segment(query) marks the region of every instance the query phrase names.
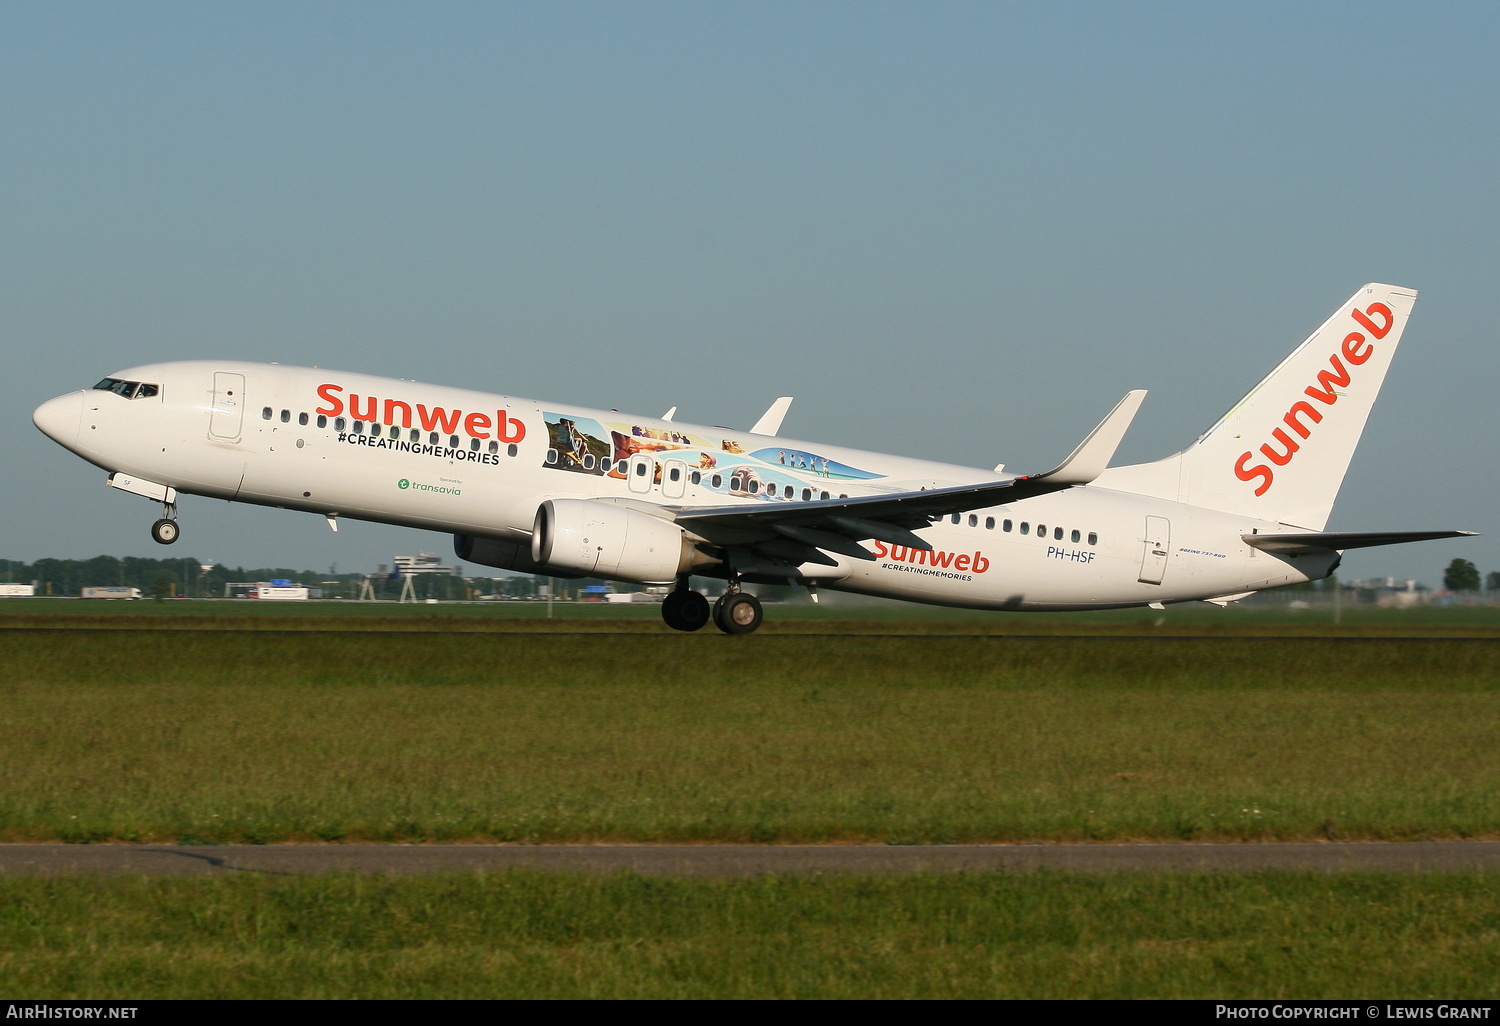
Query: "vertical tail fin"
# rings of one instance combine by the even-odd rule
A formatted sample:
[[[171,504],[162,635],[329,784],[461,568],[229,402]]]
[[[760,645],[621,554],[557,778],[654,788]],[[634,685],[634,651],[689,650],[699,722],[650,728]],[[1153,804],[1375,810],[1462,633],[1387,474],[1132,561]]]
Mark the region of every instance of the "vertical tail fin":
[[[1280,522],[1317,531],[1325,525],[1348,466],[1417,296],[1415,290],[1371,283],[1360,290],[1188,449],[1163,461],[1108,470],[1097,484]]]

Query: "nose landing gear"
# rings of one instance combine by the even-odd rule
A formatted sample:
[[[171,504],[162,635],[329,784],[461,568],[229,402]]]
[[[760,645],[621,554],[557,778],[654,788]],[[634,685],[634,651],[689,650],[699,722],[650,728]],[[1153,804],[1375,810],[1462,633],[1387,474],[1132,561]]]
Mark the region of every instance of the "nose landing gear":
[[[172,544],[178,539],[180,532],[176,519],[176,505],[171,503],[163,503],[163,517],[154,522],[151,528],[151,536],[157,543],[165,545]]]

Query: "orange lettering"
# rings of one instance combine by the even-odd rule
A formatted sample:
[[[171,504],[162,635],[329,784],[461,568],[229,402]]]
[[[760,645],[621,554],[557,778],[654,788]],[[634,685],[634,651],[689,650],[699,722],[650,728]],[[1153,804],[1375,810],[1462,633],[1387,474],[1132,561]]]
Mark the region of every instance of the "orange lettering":
[[[1259,451],[1278,466],[1284,466],[1288,464],[1300,447],[1298,443],[1290,438],[1282,429],[1278,428],[1273,431],[1273,438],[1280,441],[1286,449],[1284,454],[1275,452],[1269,443],[1261,446]]]
[[[1353,365],[1360,365],[1367,361],[1373,351],[1373,347],[1368,344],[1362,334],[1355,332],[1348,335],[1343,341],[1342,350],[1345,358]],[[1363,343],[1364,349],[1358,348]]]
[[[525,425],[521,420],[508,416],[508,411],[500,410],[496,414],[496,434],[499,441],[510,443],[518,443],[525,439],[526,432]]]
[[[1318,375],[1318,384],[1322,386],[1321,392],[1316,386],[1309,386],[1304,393],[1329,405],[1334,404],[1339,396],[1332,386],[1347,387],[1350,383],[1350,374],[1336,355],[1330,357],[1331,371],[1321,371]]]
[[[384,403],[384,424],[395,424],[394,411],[399,408],[402,412],[401,427],[410,429],[411,423],[411,408],[406,402],[388,399]]]
[[[1261,463],[1247,469],[1244,464],[1251,459],[1253,454],[1247,451],[1235,462],[1235,474],[1240,480],[1250,482],[1258,476],[1264,478],[1264,483],[1257,487],[1254,494],[1259,497],[1271,486],[1273,479],[1273,473],[1270,468]]]
[[[378,399],[370,396],[367,410],[362,411],[360,405],[360,396],[352,393],[349,398],[349,415],[355,419],[360,420],[375,421],[378,415]]]
[[[472,437],[483,439],[489,438],[488,431],[492,422],[487,414],[475,413],[467,416],[464,422],[465,431]]]
[[[1352,318],[1373,335],[1376,340],[1383,339],[1392,327],[1394,318],[1391,310],[1384,303],[1373,303],[1364,313],[1356,308],[1351,313]],[[1371,319],[1372,314],[1383,317],[1385,322],[1383,326],[1377,327]]]
[[[318,407],[314,412],[321,415],[330,416],[339,416],[343,411],[343,402],[339,397],[330,393],[343,392],[343,387],[330,383],[318,386],[316,390],[319,397],[329,404],[327,408]]]
[[[983,557],[981,553],[976,551],[973,557],[972,568],[977,573],[982,573],[986,572],[990,565],[988,560]]]
[[[954,568],[961,570],[969,570],[970,556],[966,554],[957,556],[954,562]]]
[[[1283,421],[1303,438],[1309,437],[1310,428],[1302,424],[1297,418],[1299,412],[1305,413],[1311,420],[1313,424],[1319,423],[1323,418],[1322,414],[1307,402],[1299,401],[1290,408]]]
[[[461,411],[456,410],[450,411],[440,407],[435,407],[430,411],[421,404],[417,404],[417,411],[423,431],[439,431],[446,434],[453,434],[457,433]]]

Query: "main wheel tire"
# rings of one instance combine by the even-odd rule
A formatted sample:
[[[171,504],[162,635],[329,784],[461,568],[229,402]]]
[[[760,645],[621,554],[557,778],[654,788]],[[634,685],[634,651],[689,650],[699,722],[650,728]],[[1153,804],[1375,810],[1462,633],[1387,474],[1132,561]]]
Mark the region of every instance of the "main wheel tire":
[[[706,598],[699,593],[692,591],[674,591],[663,600],[662,609],[663,620],[671,628],[679,631],[690,632],[698,630],[705,626],[710,618],[710,607]]]
[[[173,543],[178,539],[180,530],[176,521],[168,519],[159,519],[151,526],[151,537],[159,544],[168,545]]]
[[[756,630],[761,624],[763,617],[761,604],[754,596],[743,592],[739,592],[723,596],[718,603],[714,612],[714,620],[719,629],[728,634],[747,634]]]

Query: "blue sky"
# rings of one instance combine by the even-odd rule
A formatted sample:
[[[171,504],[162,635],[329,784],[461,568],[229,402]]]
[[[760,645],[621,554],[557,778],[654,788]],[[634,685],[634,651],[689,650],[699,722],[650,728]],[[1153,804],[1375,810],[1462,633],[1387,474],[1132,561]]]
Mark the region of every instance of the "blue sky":
[[[1469,527],[1489,536],[1350,554],[1343,576],[1394,575],[1434,582],[1455,555],[1500,571],[1495,515],[1497,187],[1500,177],[1500,9],[1491,4],[953,3],[0,3],[0,350],[14,442],[0,449],[2,557],[186,554],[230,564],[372,568],[398,552],[449,551],[446,537],[351,523],[334,537],[317,517],[186,498],[183,540],[168,551],[149,541],[150,503],[105,489],[102,475],[35,432],[28,415],[38,402],[135,363],[217,356],[337,367],[654,414],[676,404],[684,421],[749,425],[777,394],[798,396],[784,428],[794,436],[1019,471],[1051,467],[1129,387],[1151,389],[1119,461],[1164,457],[1189,442],[1367,280],[1416,287],[1422,295],[1329,526],[1340,530]]]

